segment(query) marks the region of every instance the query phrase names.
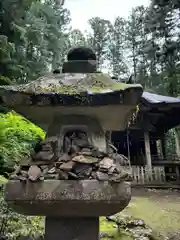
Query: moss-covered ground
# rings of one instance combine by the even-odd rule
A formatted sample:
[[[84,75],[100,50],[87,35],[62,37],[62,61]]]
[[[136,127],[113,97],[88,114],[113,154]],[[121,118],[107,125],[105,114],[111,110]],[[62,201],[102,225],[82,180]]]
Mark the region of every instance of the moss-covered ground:
[[[144,220],[146,224],[150,226],[156,234],[154,235],[160,236],[156,238],[161,240],[161,236],[167,236],[172,233],[176,232],[180,232],[180,192],[160,191],[155,191],[135,190],[132,199],[129,205],[122,213],[133,216],[140,219]],[[101,218],[101,231],[108,233],[115,236],[115,240],[129,240],[133,239],[133,238],[123,233],[120,235],[118,233],[116,224],[107,222],[105,218]]]
[[[116,224],[112,222],[107,222],[105,218],[106,217],[102,217],[100,220],[100,231],[104,233],[108,233],[110,236],[114,236],[113,240],[132,240],[134,239],[125,232],[123,232],[119,233],[118,229]]]

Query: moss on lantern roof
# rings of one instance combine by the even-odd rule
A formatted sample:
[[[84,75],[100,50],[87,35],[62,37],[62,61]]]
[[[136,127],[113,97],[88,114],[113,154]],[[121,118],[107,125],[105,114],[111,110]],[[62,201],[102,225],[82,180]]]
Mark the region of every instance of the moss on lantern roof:
[[[138,84],[132,84],[118,83],[112,79],[108,74],[98,73],[90,73],[84,74],[78,73],[74,74],[67,73],[63,74],[48,74],[36,80],[27,84],[16,85],[10,86],[0,86],[0,95],[4,91],[9,91],[22,92],[30,94],[59,94],[74,95],[78,95],[82,93],[95,94],[110,92],[125,90],[131,88],[143,88]]]

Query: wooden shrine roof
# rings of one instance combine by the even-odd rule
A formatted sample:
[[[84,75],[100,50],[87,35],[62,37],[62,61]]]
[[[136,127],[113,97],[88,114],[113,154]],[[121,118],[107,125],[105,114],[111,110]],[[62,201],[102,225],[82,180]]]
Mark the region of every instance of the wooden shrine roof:
[[[166,96],[156,94],[147,92],[143,92],[140,103],[140,109],[136,123],[132,128],[133,129],[138,129],[142,130],[145,129],[151,131],[155,136],[158,135],[162,135],[162,133],[166,132],[170,129],[180,125],[180,98],[177,98]]]

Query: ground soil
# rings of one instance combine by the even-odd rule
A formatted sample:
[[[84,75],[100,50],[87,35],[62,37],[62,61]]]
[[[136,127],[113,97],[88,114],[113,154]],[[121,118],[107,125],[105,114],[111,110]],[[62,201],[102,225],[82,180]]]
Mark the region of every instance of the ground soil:
[[[180,191],[170,190],[165,190],[145,189],[132,189],[132,199],[130,205],[123,211],[141,218],[157,232],[165,236],[171,235],[175,233],[180,233]]]
[[[146,224],[151,227],[156,234],[158,240],[163,239],[171,236],[170,240],[180,240],[180,191],[162,190],[157,190],[145,189],[132,189],[132,199],[129,205],[121,214],[130,215],[136,218],[139,218],[145,221]],[[111,233],[109,234],[115,235],[115,240],[131,240],[132,238],[128,236],[122,235],[124,236],[118,236],[116,226],[112,224],[106,222],[105,218],[101,218],[101,231]]]

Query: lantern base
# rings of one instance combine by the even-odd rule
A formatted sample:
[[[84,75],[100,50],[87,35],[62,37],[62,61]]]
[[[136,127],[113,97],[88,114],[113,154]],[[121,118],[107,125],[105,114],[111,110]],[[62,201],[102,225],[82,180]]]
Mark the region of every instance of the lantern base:
[[[88,217],[83,218],[79,217],[57,218],[50,217],[46,217],[45,230],[45,240],[60,240],[58,239],[67,240],[99,240],[99,218],[97,217],[88,218]]]

